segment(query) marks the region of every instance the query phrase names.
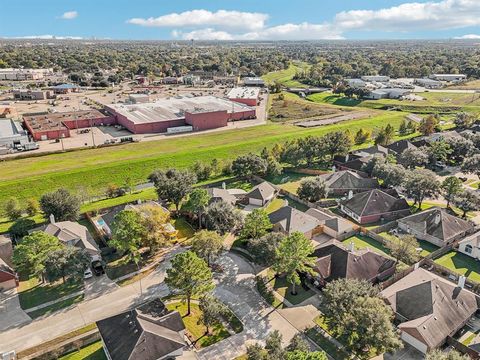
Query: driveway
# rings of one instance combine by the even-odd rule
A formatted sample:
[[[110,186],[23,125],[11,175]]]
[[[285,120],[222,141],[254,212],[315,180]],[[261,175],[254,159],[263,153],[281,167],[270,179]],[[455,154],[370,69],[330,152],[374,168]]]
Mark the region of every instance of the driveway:
[[[0,333],[10,328],[17,327],[29,322],[32,319],[23,310],[20,306],[18,296],[16,289],[12,289],[4,292],[0,292]]]
[[[85,282],[84,291],[84,299],[89,300],[106,294],[117,289],[120,287],[105,274],[104,274],[100,276],[94,276],[90,279]]]
[[[283,344],[287,345],[298,330],[272,307],[265,303],[263,299],[255,289],[254,271],[250,264],[239,256],[229,252],[218,261],[224,266],[225,272],[218,277],[218,284],[214,294],[231,309],[242,322],[244,326],[244,332],[232,336],[203,350],[199,351],[198,355],[200,359],[208,359],[229,360],[246,353],[247,345],[257,342],[263,343],[268,334],[274,330],[279,330],[283,337]]]

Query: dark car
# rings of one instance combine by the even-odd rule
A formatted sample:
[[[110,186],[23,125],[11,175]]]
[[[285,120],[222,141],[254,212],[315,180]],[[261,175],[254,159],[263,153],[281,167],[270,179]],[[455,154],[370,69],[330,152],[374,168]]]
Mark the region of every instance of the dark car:
[[[96,276],[99,276],[105,273],[105,271],[104,266],[102,262],[98,260],[94,261],[93,261],[91,265],[93,271]]]

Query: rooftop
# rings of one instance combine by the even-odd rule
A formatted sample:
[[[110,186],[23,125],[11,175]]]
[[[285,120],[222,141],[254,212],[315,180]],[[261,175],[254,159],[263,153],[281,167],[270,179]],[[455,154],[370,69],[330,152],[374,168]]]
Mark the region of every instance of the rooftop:
[[[161,99],[154,102],[139,104],[133,104],[129,105],[123,104],[113,104],[108,106],[119,114],[125,116],[131,121],[136,124],[183,119],[186,112],[203,112],[226,111],[230,113],[234,112],[251,110],[252,108],[246,105],[230,101],[230,100],[213,96],[185,97],[179,96]]]
[[[257,99],[259,96],[260,90],[259,88],[245,87],[238,87],[230,90],[227,96],[230,99]]]
[[[25,134],[25,132],[20,125],[21,124],[10,119],[0,119],[0,138],[4,138],[21,135]]]
[[[65,124],[64,126],[63,121],[74,120],[97,119],[102,118],[107,116],[97,110],[91,109],[93,110],[87,110],[68,112],[49,113],[39,114],[26,115],[23,117],[24,121],[30,125],[33,129],[38,131],[47,130],[56,130],[65,129]]]

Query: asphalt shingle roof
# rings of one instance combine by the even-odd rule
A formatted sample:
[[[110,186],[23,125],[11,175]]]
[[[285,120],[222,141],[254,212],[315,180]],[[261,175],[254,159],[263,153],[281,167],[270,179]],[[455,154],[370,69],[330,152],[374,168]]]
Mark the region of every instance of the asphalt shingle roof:
[[[344,201],[343,206],[347,208],[357,215],[360,216],[365,216],[383,214],[396,211],[404,210],[408,210],[410,207],[405,199],[399,199],[379,189],[374,189],[372,190],[355,194],[351,198]]]

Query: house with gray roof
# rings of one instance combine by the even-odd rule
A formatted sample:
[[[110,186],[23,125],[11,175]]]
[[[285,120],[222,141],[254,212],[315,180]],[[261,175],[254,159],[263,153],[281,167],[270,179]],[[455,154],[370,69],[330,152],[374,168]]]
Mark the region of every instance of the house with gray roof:
[[[342,195],[347,195],[350,191],[353,193],[361,192],[377,188],[379,186],[377,178],[375,179],[364,177],[359,174],[349,170],[346,170],[322,175],[320,176],[325,180],[329,194]]]
[[[322,227],[322,233],[327,235],[338,240],[345,238],[350,233],[354,230],[355,227],[353,223],[332,213],[327,210],[322,210],[311,208],[306,211],[306,214],[312,216],[318,220]]]
[[[317,275],[313,278],[317,286],[324,286],[327,282],[343,278],[349,279],[364,280],[374,283],[377,283],[385,280],[395,272],[396,264],[395,260],[379,254],[368,249],[354,250],[353,242],[348,248],[342,243],[336,240],[331,240],[317,248],[313,255],[316,259],[314,269]]]
[[[446,341],[447,337],[452,336],[465,325],[478,309],[478,297],[473,293],[463,288],[464,278],[460,278],[458,286],[422,268],[418,268],[403,278],[382,291],[381,295],[395,313],[402,340],[425,354],[429,351],[443,345]]]
[[[375,189],[355,194],[351,197],[340,204],[340,210],[345,214],[360,224],[364,224],[376,222],[382,220],[393,220],[410,214],[410,207],[405,199],[400,199],[379,189]]]
[[[398,220],[398,227],[403,231],[414,236],[418,239],[427,241],[437,246],[442,247],[453,243],[463,238],[474,231],[474,224],[469,221],[461,219],[455,216],[448,214],[446,210],[438,207],[433,207],[429,209],[406,217]]]
[[[105,352],[109,360],[154,360],[173,359],[183,354],[183,350],[187,345],[185,338],[185,327],[180,314],[176,311],[169,311],[161,300],[157,298],[136,308],[105,319],[101,320],[96,323],[100,333]]]
[[[285,206],[269,214],[269,219],[273,226],[272,230],[274,231],[283,233],[289,235],[296,231],[303,233],[307,238],[311,239],[317,233],[321,232],[321,228],[322,222],[318,220],[314,217],[301,211],[289,206]]]
[[[266,181],[265,181],[252,188],[253,189],[244,196],[248,199],[248,205],[260,206],[264,206],[274,199],[277,193],[277,189],[273,185]]]
[[[397,156],[403,153],[403,151],[404,151],[408,149],[416,149],[417,147],[408,140],[403,139],[405,140],[400,140],[388,145],[389,153],[393,154]]]

